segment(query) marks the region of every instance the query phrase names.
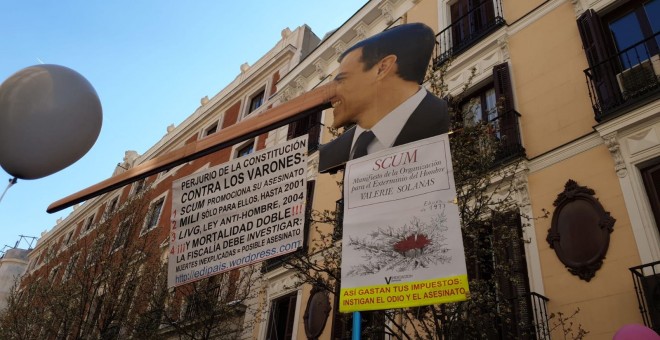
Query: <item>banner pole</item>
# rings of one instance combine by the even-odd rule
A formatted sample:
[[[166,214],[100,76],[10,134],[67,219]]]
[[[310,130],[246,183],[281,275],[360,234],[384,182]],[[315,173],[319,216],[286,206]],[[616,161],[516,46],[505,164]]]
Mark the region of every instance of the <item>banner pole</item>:
[[[352,336],[352,340],[360,340],[361,338],[361,317],[360,312],[353,312],[353,325]]]

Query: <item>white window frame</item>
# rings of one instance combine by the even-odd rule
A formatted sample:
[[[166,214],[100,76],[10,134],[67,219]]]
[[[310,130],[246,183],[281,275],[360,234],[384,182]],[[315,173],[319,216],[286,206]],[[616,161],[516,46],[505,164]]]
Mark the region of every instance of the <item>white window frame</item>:
[[[69,262],[66,267],[62,277],[62,282],[65,282],[69,280],[74,269],[80,257],[80,252],[75,252],[77,253],[73,254],[69,260]]]
[[[257,142],[257,138],[253,138],[242,143],[239,143],[232,146],[232,159],[237,159],[242,157],[238,155],[239,151],[249,146],[250,145],[252,145],[253,149],[252,153],[256,152],[257,151],[257,147],[256,142]]]
[[[163,212],[167,197],[168,192],[164,192],[164,193],[152,200],[149,205],[149,209],[144,221],[143,226],[141,230],[140,235],[141,236],[147,233],[152,230],[156,229],[162,217],[164,212]],[[152,227],[149,224],[154,206],[162,200],[161,206],[155,223]]]
[[[126,219],[119,223],[117,229],[117,233],[113,239],[111,246],[111,254],[123,248],[127,243],[130,236],[130,223],[128,219]],[[120,237],[124,239],[119,245],[116,245]]]
[[[134,182],[131,188],[131,194],[132,196],[137,194],[141,192],[144,192],[147,188],[147,178],[143,178]],[[141,182],[141,186],[139,185]],[[138,192],[138,188],[140,189]]]
[[[214,134],[221,131],[221,123],[220,119],[216,119],[211,122],[211,123],[207,125],[201,130],[199,135],[199,139],[204,138],[212,134]],[[215,127],[215,131],[210,133],[208,132],[214,127]]]
[[[96,226],[94,222],[95,217],[96,213],[91,213],[91,214],[87,216],[84,220],[83,227],[82,225],[81,235],[84,235],[88,233],[93,230]]]
[[[263,108],[267,106],[269,95],[268,90],[269,86],[269,82],[267,82],[260,86],[255,87],[253,91],[248,91],[249,95],[246,95],[243,100],[244,106],[243,104],[242,114],[240,115],[243,119],[249,117],[255,113],[260,112],[264,110]],[[259,107],[252,111],[250,110],[252,102],[252,99],[256,97],[260,92],[263,92],[263,99],[262,103]]]

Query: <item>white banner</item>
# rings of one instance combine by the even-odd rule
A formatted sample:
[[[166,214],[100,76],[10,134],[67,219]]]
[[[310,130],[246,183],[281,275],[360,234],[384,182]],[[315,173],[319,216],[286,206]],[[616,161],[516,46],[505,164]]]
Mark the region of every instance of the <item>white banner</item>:
[[[348,162],[346,166],[344,184],[344,211],[340,311],[345,312],[409,307],[463,300],[467,298],[468,286],[458,207],[455,203],[456,193],[452,170],[448,136],[446,134],[388,149]]]
[[[168,273],[168,286],[173,287],[194,281],[236,268],[294,251],[302,246],[306,193],[307,147],[307,135],[199,172],[173,182],[172,211]]]

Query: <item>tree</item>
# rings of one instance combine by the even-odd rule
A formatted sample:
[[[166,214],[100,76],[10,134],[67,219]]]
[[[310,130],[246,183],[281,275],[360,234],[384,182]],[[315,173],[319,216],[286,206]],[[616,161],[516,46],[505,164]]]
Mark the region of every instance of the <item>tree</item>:
[[[243,321],[248,302],[254,298],[258,271],[256,266],[248,266],[241,269],[237,269],[219,274],[202,280],[186,284],[173,290],[168,289],[166,280],[160,280],[154,290],[156,299],[150,305],[143,321],[152,320],[160,320],[160,324],[164,327],[161,333],[167,336],[173,336],[183,339],[197,340],[208,339],[241,339],[244,329],[249,329],[252,323]]]
[[[78,239],[66,247],[55,243],[50,246],[42,265],[15,284],[9,296],[7,309],[0,314],[0,339],[125,339],[129,338],[150,339],[174,338],[185,339],[232,339],[241,336],[246,301],[254,297],[257,276],[253,265],[171,289],[167,287],[167,263],[163,261],[165,248],[162,244],[168,233],[159,233],[157,228],[149,229],[149,217],[154,207],[151,203],[154,196],[152,189],[133,194],[119,209],[105,213],[98,224],[81,234]]]
[[[105,213],[96,226],[82,232],[77,240],[68,245],[52,243],[42,266],[18,282],[10,294],[8,307],[0,317],[0,334],[7,339],[26,339],[38,337],[46,339],[84,339],[96,337],[103,339],[113,339],[130,333],[141,304],[142,292],[148,289],[148,283],[153,281],[153,272],[148,268],[158,268],[160,264],[160,252],[156,233],[143,233],[144,217],[148,211],[151,196],[149,190],[132,196],[117,210]]]

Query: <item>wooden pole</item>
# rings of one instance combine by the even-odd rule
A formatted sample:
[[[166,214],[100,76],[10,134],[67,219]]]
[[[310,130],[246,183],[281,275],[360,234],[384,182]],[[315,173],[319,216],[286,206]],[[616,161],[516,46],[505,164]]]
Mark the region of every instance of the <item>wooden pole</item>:
[[[331,83],[320,86],[289,101],[226,128],[216,133],[174,150],[166,154],[158,156],[134,167],[121,174],[107,179],[59,200],[49,205],[47,209],[47,213],[53,213],[102,194],[114,190],[138,180],[212,153],[292,122],[300,118],[331,106],[330,102],[335,94],[335,83]]]

